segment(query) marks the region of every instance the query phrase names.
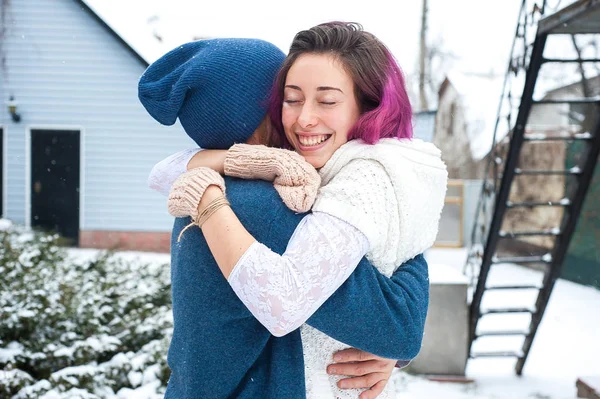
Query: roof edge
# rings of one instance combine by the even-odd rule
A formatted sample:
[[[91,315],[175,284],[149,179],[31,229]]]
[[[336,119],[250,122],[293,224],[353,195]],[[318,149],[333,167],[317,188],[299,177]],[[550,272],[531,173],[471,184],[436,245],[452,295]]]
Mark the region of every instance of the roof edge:
[[[116,39],[137,59],[146,67],[149,67],[149,62],[143,57],[122,37],[101,17],[83,0],[75,0],[82,8],[86,12],[91,16],[99,23]]]

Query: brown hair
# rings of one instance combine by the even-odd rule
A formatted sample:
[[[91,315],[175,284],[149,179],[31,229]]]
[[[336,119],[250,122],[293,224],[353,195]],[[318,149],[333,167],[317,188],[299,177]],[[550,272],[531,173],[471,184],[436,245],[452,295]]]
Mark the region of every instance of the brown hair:
[[[354,82],[356,100],[362,115],[348,135],[348,139],[360,138],[369,143],[374,143],[384,137],[412,138],[412,111],[401,69],[386,46],[372,34],[363,30],[361,24],[336,21],[318,25],[310,29],[299,32],[295,37],[291,45],[290,50],[277,76],[271,97],[270,112],[271,119],[285,146],[289,147],[281,121],[281,109],[286,78],[292,65],[303,54],[329,54],[337,58]]]

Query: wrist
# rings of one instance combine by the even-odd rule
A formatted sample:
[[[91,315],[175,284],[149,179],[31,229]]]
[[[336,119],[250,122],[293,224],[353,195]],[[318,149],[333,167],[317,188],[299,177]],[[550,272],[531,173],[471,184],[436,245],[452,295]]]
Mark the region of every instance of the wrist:
[[[197,210],[198,210],[198,215],[200,215],[210,203],[224,195],[220,187],[216,185],[210,185],[205,190],[200,202],[199,202]]]

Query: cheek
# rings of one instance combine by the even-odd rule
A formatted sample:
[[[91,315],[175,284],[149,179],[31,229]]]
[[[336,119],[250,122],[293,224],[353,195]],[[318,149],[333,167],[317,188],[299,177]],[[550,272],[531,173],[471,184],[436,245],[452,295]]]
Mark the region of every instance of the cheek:
[[[352,112],[349,112],[345,110],[345,112],[334,114],[333,113],[329,119],[331,126],[335,129],[337,134],[336,141],[341,141],[346,142],[349,133],[352,128],[355,124],[358,119],[358,115]]]
[[[284,106],[282,110],[282,123],[285,135],[290,144],[294,145],[295,139],[293,132],[293,126],[296,120],[293,110],[288,107]]]
[[[284,106],[282,110],[282,123],[286,131],[294,124],[297,118],[296,117],[296,112],[292,109],[290,107],[286,107]]]

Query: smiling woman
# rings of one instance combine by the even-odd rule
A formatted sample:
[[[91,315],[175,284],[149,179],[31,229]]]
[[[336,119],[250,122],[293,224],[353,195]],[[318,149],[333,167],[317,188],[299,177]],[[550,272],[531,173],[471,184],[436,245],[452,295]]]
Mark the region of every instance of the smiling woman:
[[[176,217],[190,216],[200,228],[219,268],[235,293],[255,318],[275,336],[291,335],[300,327],[305,367],[306,398],[365,398],[374,392],[382,392],[380,398],[390,398],[394,389],[384,381],[372,380],[370,392],[340,389],[344,383],[337,374],[345,374],[342,364],[327,368],[333,354],[348,347],[330,336],[336,333],[330,326],[309,324],[312,317],[354,272],[365,255],[383,279],[410,269],[408,265],[434,243],[447,184],[447,173],[438,149],[429,143],[412,140],[411,110],[401,70],[385,46],[356,23],[331,22],[298,33],[277,76],[269,110],[275,132],[290,151],[241,144],[235,145],[223,155],[205,151],[180,157],[189,170],[173,182],[170,171],[151,180],[156,182],[165,181],[170,188],[169,212]],[[282,255],[257,240],[224,201],[225,181],[206,165],[231,176],[272,180],[284,201],[293,193],[315,199],[311,212],[298,224]],[[402,303],[369,308],[354,324],[374,328],[360,336],[356,346],[366,348],[381,337],[407,350],[399,355],[388,351],[375,354],[407,361],[416,356],[421,344],[428,300],[427,270],[421,270],[414,275],[402,278]],[[389,306],[402,310],[393,319],[402,325],[402,332],[388,336],[390,325],[382,318]],[[387,288],[364,296],[361,301],[386,296]],[[306,183],[315,171],[319,169],[320,187]],[[349,301],[340,303],[337,310],[350,309]],[[264,214],[269,209],[256,209],[257,214]],[[180,165],[165,168],[181,170]]]
[[[322,168],[335,151],[349,140],[359,138],[370,144],[387,137],[412,138],[411,109],[402,72],[386,47],[371,34],[364,32],[360,35],[334,38],[333,30],[324,30],[318,33],[327,39],[320,41],[311,37],[319,27],[299,33],[296,37],[276,82],[277,90],[272,98],[271,115],[274,126],[285,132],[284,145],[297,151],[315,168]],[[351,23],[348,29],[361,29]]]
[[[315,168],[321,168],[338,148],[348,141],[348,133],[360,116],[360,112],[354,89],[354,84],[351,77],[345,70],[342,63],[332,55],[304,54],[295,61],[288,72],[284,90],[282,112],[282,122],[288,142]]]

